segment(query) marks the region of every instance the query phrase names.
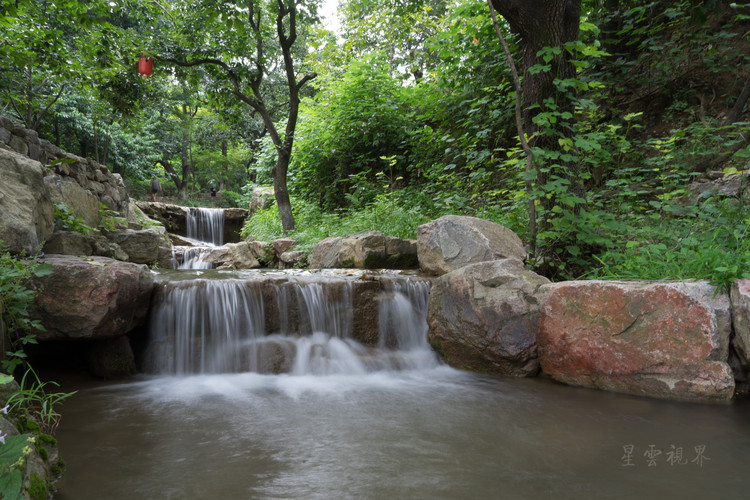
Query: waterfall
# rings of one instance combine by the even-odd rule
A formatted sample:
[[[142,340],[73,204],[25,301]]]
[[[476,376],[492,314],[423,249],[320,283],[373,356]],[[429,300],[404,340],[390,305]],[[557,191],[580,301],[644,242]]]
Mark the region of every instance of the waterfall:
[[[244,372],[303,375],[361,374],[376,371],[431,367],[438,365],[437,358],[428,345],[426,316],[430,282],[410,279],[365,283],[342,279],[256,278],[204,279],[160,282],[155,291],[150,322],[150,340],[143,367],[148,372],[175,375]],[[370,328],[378,339],[368,340],[371,334],[359,331]],[[355,297],[361,309],[354,311]],[[369,304],[360,299],[372,296]],[[377,286],[381,292],[372,293]]]
[[[405,350],[428,349],[427,336],[428,326],[426,320],[429,295],[430,283],[425,281],[406,281],[393,283],[391,292],[379,301],[378,310],[379,344],[381,348],[391,347]]]
[[[186,236],[189,238],[209,243],[215,246],[219,246],[223,245],[224,228],[224,209],[193,207],[187,210],[186,220],[187,232]]]
[[[205,260],[207,256],[211,253],[212,247],[187,247],[184,249],[182,263],[177,264],[174,268],[181,269],[212,269],[213,265]]]
[[[198,207],[186,208],[186,236],[190,239],[203,242],[209,245],[207,246],[183,247],[181,263],[173,255],[173,268],[180,269],[212,269],[214,265],[206,260],[213,248],[223,245],[224,229],[224,209],[219,209]]]

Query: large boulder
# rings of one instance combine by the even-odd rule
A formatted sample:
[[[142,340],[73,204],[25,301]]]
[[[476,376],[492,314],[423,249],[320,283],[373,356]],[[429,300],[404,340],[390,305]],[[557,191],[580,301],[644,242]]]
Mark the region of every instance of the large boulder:
[[[57,174],[47,175],[44,180],[55,203],[61,204],[68,208],[75,216],[79,218],[88,226],[92,228],[98,227],[101,221],[101,216],[99,208],[99,198],[92,192],[82,187],[75,181],[70,178],[64,178]]]
[[[509,258],[523,260],[526,255],[522,241],[514,232],[496,223],[472,217],[448,215],[418,227],[417,244],[419,265],[424,272],[437,275],[441,275],[473,263]]]
[[[103,257],[90,257],[86,258],[58,255],[47,255],[40,261],[50,264],[52,271],[49,275],[35,278],[34,284],[38,291],[29,317],[40,320],[45,330],[36,333],[38,340],[55,340],[109,338],[123,335],[142,323],[147,316],[153,285],[153,277],[147,266],[118,261]]]
[[[717,293],[716,288],[705,282],[631,282],[573,281],[546,285],[538,338],[539,358],[543,372],[559,382],[623,393],[679,400],[706,401],[729,401],[733,396],[735,385],[731,370],[727,362],[731,327],[730,301],[726,293]]]
[[[42,243],[54,231],[54,208],[47,188],[44,183],[45,170],[41,163],[14,152],[0,149],[0,241],[12,253],[17,254],[21,253],[36,254],[39,250]]]
[[[379,269],[385,268],[396,269],[415,269],[418,265],[416,241],[386,236],[374,230],[373,232],[343,237],[335,237],[327,238],[318,243],[310,253],[310,268],[346,268]]]
[[[433,282],[429,302],[427,319],[429,327],[428,339],[450,365],[468,370],[517,376],[535,376],[539,369],[536,340],[539,323],[540,288],[550,281],[524,268],[522,262],[516,259],[503,259],[469,265],[444,275]]]
[[[141,230],[124,229],[111,231],[107,231],[105,234],[108,239],[119,246],[128,255],[128,261],[139,264],[146,264],[150,265],[155,263],[159,260],[160,254],[160,247],[164,246],[171,249],[171,242],[165,237],[164,228],[155,227],[151,229]]]
[[[220,269],[248,269],[261,267],[260,263],[254,256],[251,251],[250,247],[247,242],[241,242],[239,243],[230,243],[223,246],[228,250],[224,255],[228,258],[217,267]]]
[[[750,370],[750,279],[742,279],[734,281],[731,288],[731,300],[733,316],[734,336],[732,340],[732,345],[745,371]]]
[[[86,256],[95,255],[127,261],[128,256],[117,244],[98,234],[90,235],[86,235],[73,231],[55,231],[45,243],[43,247],[44,253],[51,254],[71,255]]]
[[[269,208],[275,201],[275,192],[273,187],[255,187],[252,191],[250,204],[249,207],[250,214],[254,214],[257,210]]]

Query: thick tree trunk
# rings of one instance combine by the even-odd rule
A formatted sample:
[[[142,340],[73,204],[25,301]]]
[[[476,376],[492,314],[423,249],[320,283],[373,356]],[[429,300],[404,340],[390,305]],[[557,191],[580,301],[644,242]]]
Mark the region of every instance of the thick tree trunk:
[[[286,181],[288,168],[290,161],[290,149],[279,148],[277,162],[272,171],[272,175],[274,182],[274,192],[282,228],[285,233],[294,230],[296,226],[292,211],[290,199]]]
[[[539,114],[552,111],[550,104],[554,105],[554,113],[574,112],[574,105],[569,98],[559,91],[555,81],[576,77],[576,70],[563,46],[568,42],[578,40],[581,6],[581,0],[492,0],[493,6],[506,20],[513,31],[522,37],[524,71],[522,84],[524,128],[530,138],[529,147],[559,152],[562,148],[559,139],[573,136],[573,129],[562,120],[558,120],[557,129],[554,134],[538,126],[534,120]],[[584,199],[585,190],[582,182],[578,162],[574,161],[556,163],[563,164],[564,170],[557,174],[568,181],[570,193]],[[537,188],[545,189],[551,174],[549,167],[537,164]],[[555,47],[563,49],[547,63],[538,54],[544,47]],[[541,204],[547,214],[558,201],[553,192],[551,196],[542,197]],[[549,65],[549,70],[531,72],[531,68],[540,64]],[[541,232],[548,228],[549,214],[540,224]],[[575,150],[565,152],[575,156]],[[575,210],[581,209],[576,205]]]

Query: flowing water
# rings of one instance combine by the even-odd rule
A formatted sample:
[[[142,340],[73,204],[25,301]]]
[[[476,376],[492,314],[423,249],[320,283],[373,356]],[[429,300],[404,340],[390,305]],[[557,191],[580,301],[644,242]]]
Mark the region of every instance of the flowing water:
[[[186,237],[193,239],[210,243],[215,246],[219,246],[223,245],[224,223],[224,210],[219,208],[192,207],[187,209],[186,221],[187,231]]]
[[[303,273],[284,277],[193,272],[191,282],[160,276],[160,291],[153,306],[150,347],[145,358],[151,373],[118,383],[70,381],[63,388],[81,390],[62,407],[64,416],[57,434],[60,451],[69,466],[55,498],[67,500],[194,499],[485,498],[742,498],[747,494],[747,465],[750,461],[750,404],[717,406],[667,402],[562,386],[543,379],[509,379],[462,372],[442,365],[426,343],[427,284],[411,278],[384,280],[374,320],[379,339],[367,346],[356,340],[362,313],[354,307],[359,288],[351,278],[332,278]]]
[[[210,269],[214,266],[205,259],[216,247],[224,245],[224,210],[219,208],[191,207],[186,209],[186,238],[207,244],[182,248],[182,262],[178,263],[173,255],[174,267],[178,269]]]

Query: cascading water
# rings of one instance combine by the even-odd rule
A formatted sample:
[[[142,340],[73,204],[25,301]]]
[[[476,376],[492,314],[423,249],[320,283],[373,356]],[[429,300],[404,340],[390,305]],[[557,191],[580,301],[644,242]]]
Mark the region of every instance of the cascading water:
[[[189,238],[210,243],[215,246],[219,246],[223,245],[224,222],[224,209],[197,207],[192,207],[188,209],[186,218],[187,236]]]
[[[354,281],[316,277],[269,279],[255,279],[201,279],[185,281],[166,281],[160,284],[152,307],[150,344],[145,363],[147,370],[154,373],[181,375],[203,373],[255,372],[260,373],[290,373],[294,375],[358,374],[386,370],[437,366],[437,359],[427,343],[426,307],[430,283],[422,280],[383,280],[377,302],[377,312],[371,313],[380,325],[374,325],[381,340],[368,347],[355,339],[353,310]]]
[[[207,246],[181,247],[182,258],[181,262],[173,255],[173,267],[177,269],[210,269],[214,267],[207,259],[214,248],[223,245],[224,233],[224,209],[198,207],[186,208],[186,238],[206,243]]]

